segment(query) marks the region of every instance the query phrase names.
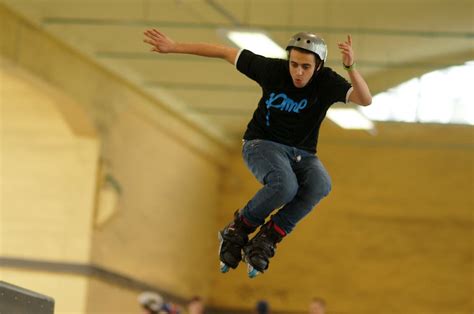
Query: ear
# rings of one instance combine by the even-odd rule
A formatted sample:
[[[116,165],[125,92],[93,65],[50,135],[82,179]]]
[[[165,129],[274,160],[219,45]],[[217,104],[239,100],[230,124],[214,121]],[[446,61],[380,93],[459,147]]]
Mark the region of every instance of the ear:
[[[313,53],[315,61],[315,72],[319,71],[322,68],[323,62],[315,53]]]
[[[316,71],[318,71],[323,67],[324,63],[323,61],[318,58],[317,57],[316,63],[317,61],[317,67]]]

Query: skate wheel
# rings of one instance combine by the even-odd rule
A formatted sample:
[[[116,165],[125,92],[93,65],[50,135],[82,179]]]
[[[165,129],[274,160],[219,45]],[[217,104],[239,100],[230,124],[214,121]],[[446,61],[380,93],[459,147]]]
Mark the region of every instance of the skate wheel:
[[[227,273],[229,270],[230,269],[229,266],[222,262],[220,262],[220,269],[221,273]]]
[[[249,264],[248,265],[248,277],[250,278],[254,278],[260,274],[260,272],[254,268]]]

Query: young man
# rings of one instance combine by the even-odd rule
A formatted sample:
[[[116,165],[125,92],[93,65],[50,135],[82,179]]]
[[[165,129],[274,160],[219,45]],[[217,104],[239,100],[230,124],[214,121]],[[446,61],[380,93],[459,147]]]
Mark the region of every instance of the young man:
[[[326,312],[326,302],[321,298],[313,298],[309,306],[309,314],[325,314]]]
[[[226,272],[231,268],[236,268],[242,259],[242,250],[248,266],[248,273],[251,278],[267,270],[270,258],[274,256],[276,246],[317,203],[328,194],[331,188],[330,178],[316,154],[316,149],[320,126],[330,106],[337,102],[352,102],[365,106],[371,103],[372,97],[367,84],[355,67],[351,35],[347,36],[347,41],[338,44],[344,68],[348,71],[351,83],[324,65],[327,55],[327,46],[321,37],[311,33],[301,32],[292,36],[287,46],[288,60],[266,58],[251,52],[221,45],[202,43],[183,43],[174,41],[158,30],[153,29],[145,31],[145,42],[152,46],[152,51],[163,53],[182,53],[223,59],[236,66],[238,70],[259,84],[262,89],[262,96],[244,135],[244,144],[242,150],[244,160],[250,170],[263,186],[243,208],[235,213],[233,221],[218,233],[221,241],[219,252],[221,263],[221,271]],[[249,234],[253,233],[259,226],[262,226],[257,234],[249,241]],[[277,209],[279,210],[265,223],[266,218]]]
[[[161,296],[154,292],[146,291],[141,293],[138,297],[138,301],[143,310],[143,314],[158,314],[160,310],[163,306],[164,302]]]
[[[188,314],[204,314],[205,312],[205,308],[204,303],[201,297],[199,296],[195,296],[189,301],[188,306]]]
[[[160,295],[154,292],[146,291],[141,293],[138,297],[138,301],[143,310],[143,314],[180,314],[180,307],[172,303],[165,303]]]

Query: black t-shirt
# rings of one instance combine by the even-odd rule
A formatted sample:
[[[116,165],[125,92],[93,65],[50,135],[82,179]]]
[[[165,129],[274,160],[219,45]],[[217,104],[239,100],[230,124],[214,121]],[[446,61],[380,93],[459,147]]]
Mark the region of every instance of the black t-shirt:
[[[253,53],[247,50],[242,50],[236,64],[237,69],[248,77],[257,82],[262,87],[262,96],[244,135],[244,140],[261,139],[273,141],[315,153],[316,149],[320,126],[330,106],[337,102],[345,102],[347,93],[351,86],[348,81],[329,68],[323,67],[315,77],[303,88],[296,88],[292,81],[287,60],[267,58]]]

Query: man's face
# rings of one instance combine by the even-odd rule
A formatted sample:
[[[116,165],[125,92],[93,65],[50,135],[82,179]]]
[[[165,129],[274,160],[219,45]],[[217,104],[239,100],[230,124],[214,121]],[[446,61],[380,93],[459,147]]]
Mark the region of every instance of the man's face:
[[[309,309],[309,313],[312,314],[325,314],[325,307],[319,302],[312,302],[310,305]]]
[[[315,55],[309,52],[308,53],[304,52],[295,49],[291,49],[289,57],[289,69],[292,79],[294,86],[298,88],[302,88],[306,86],[312,77],[316,69],[316,60]]]
[[[190,303],[188,307],[188,310],[190,314],[198,314],[203,313],[204,309],[204,305],[202,301],[194,301]]]

